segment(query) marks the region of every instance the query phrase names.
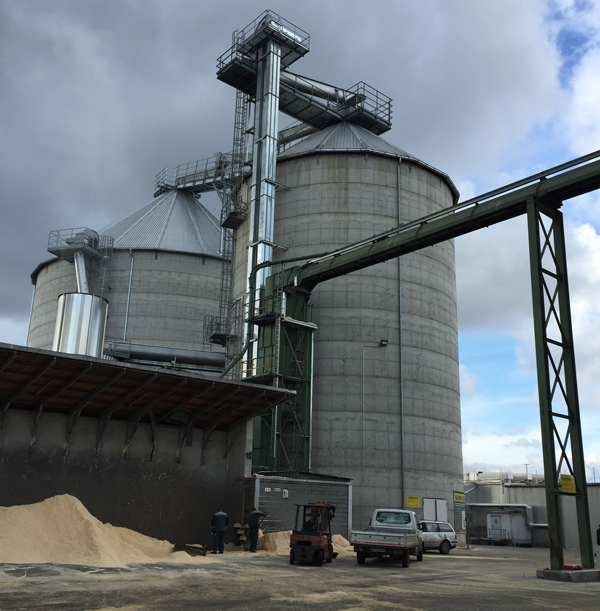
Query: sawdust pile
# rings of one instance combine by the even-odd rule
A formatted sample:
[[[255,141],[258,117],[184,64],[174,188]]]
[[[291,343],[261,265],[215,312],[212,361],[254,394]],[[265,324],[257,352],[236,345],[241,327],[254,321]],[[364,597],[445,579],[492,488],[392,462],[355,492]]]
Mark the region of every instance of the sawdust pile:
[[[257,549],[277,555],[287,555],[290,551],[290,539],[291,531],[282,531],[278,532],[270,533],[265,534],[258,539]],[[354,555],[353,548],[345,538],[341,535],[333,535],[332,540],[333,548],[335,552],[342,556],[347,555]]]
[[[76,564],[103,567],[118,567],[133,563],[144,563],[160,561],[183,562],[189,563],[199,560],[183,552],[172,553],[172,543],[151,538],[131,530],[103,523],[90,514],[78,499],[69,495],[59,495],[34,504],[0,508],[0,563],[18,563],[23,564],[46,563]],[[208,558],[201,557],[201,561],[209,561]]]
[[[265,534],[258,539],[257,549],[269,552],[273,554],[289,554],[290,550],[290,539],[291,531],[279,531],[281,532],[267,533]]]

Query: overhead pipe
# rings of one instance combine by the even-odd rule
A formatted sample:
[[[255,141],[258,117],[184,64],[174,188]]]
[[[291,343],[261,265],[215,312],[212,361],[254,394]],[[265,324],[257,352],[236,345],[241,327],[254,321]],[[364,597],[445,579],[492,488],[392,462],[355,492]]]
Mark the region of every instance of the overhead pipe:
[[[131,249],[129,249],[129,253],[131,257],[131,261],[130,270],[128,290],[126,309],[124,328],[123,335],[123,341],[125,341],[126,337],[128,322],[128,316],[129,312],[131,291],[132,281],[132,276],[134,264],[134,257]]]
[[[76,275],[77,289],[77,293],[89,294],[89,289],[85,264],[85,258],[84,254],[80,251],[75,251],[73,257],[74,255],[74,262]]]
[[[200,351],[157,346],[137,344],[132,344],[114,341],[108,341],[104,343],[104,354],[118,358],[177,363],[182,364],[190,364],[204,366],[221,369],[225,367],[226,357],[224,353]]]
[[[346,90],[312,79],[283,70],[280,71],[280,82],[293,88],[297,91],[303,93],[326,100],[334,101],[339,104],[344,104],[350,106],[356,105],[357,101],[363,101],[365,96]]]

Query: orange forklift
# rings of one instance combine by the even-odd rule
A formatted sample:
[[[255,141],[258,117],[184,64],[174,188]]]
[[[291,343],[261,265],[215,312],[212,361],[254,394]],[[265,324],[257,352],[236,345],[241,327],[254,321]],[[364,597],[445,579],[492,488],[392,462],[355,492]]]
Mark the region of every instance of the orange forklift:
[[[297,505],[295,528],[292,532],[290,540],[290,564],[297,562],[309,562],[321,567],[323,562],[330,563],[339,555],[333,551],[331,525],[331,521],[335,514],[335,505],[323,502],[318,502],[313,504]]]

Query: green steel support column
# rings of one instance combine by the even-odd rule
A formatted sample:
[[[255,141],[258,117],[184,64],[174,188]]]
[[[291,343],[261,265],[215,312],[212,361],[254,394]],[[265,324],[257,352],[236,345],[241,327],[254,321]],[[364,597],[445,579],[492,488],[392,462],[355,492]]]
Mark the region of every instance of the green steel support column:
[[[545,479],[546,502],[550,544],[551,570],[561,570],[564,566],[562,532],[560,518],[558,481],[557,481],[552,409],[552,397],[548,361],[546,353],[547,349],[544,298],[544,282],[542,270],[538,202],[532,198],[527,204],[527,212],[534,325],[539,402],[541,423],[541,431]]]
[[[560,471],[563,464],[574,478],[582,565],[586,568],[593,568],[593,555],[589,522],[589,514],[581,433],[569,300],[563,220],[555,202],[548,206],[532,195],[527,201],[527,206],[534,326],[545,481],[552,570],[561,570],[564,566],[563,547],[559,496],[566,493],[559,486]],[[555,438],[560,448],[560,460],[556,463]]]
[[[567,268],[567,262],[563,219],[561,214],[559,219],[554,221],[554,241],[558,280],[558,301],[563,333],[565,338],[563,351],[565,387],[567,399],[572,465],[572,473],[575,479],[576,495],[576,501],[580,554],[583,567],[589,569],[594,568],[594,561],[593,544],[590,529],[590,518],[581,425],[572,328]]]
[[[255,467],[261,464],[272,470],[308,470],[310,466],[310,445],[312,402],[312,357],[314,325],[307,322],[310,290],[305,288],[289,291],[282,300],[283,273],[268,276],[265,286],[266,290],[259,311],[254,313],[252,322],[257,325],[259,332],[256,353],[255,379],[259,382],[296,391],[295,398],[279,405],[269,413],[258,417],[255,426],[254,451],[256,455]],[[258,436],[258,432],[267,430],[270,434],[266,465],[263,461],[265,445],[264,435]]]

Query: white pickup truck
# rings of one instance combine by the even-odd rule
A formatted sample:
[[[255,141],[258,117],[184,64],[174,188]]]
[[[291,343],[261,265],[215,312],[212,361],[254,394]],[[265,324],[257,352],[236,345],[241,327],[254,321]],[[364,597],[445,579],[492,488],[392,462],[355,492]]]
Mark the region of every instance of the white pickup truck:
[[[402,560],[402,567],[408,567],[410,562],[410,555],[415,555],[418,562],[423,560],[423,545],[421,533],[417,526],[418,521],[414,512],[401,509],[375,509],[368,527],[364,531],[351,531],[350,542],[357,554],[357,562],[361,565],[365,563],[366,558],[388,556],[392,558]]]

